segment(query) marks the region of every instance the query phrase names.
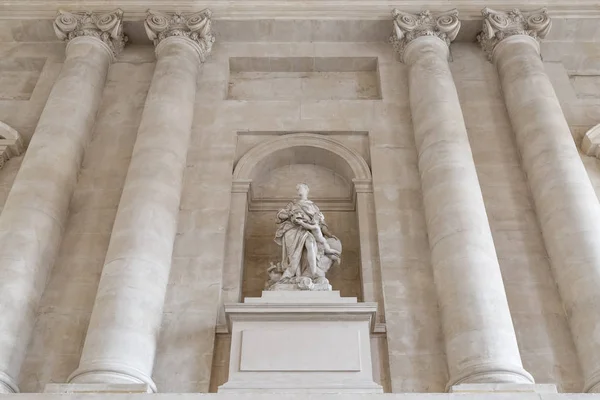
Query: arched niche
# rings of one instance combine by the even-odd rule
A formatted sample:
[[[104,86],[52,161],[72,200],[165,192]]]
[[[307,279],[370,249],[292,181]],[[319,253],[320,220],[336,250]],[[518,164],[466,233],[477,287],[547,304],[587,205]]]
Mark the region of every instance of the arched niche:
[[[310,164],[329,169],[351,183],[351,192],[347,198],[341,198],[334,204],[326,204],[325,208],[352,210],[355,214],[358,225],[360,291],[364,301],[378,302],[379,307],[377,321],[383,322],[381,281],[371,174],[369,166],[360,154],[328,136],[308,133],[295,133],[277,137],[259,144],[247,152],[237,163],[233,173],[230,215],[227,231],[227,238],[223,282],[222,302],[240,302],[242,298],[244,263],[244,239],[249,210],[253,204],[253,183],[270,172],[292,164]],[[219,324],[225,324],[223,313],[221,313]],[[289,201],[289,197],[275,200],[285,202]],[[313,199],[318,202],[318,198]]]
[[[361,155],[330,137],[318,134],[302,133],[297,133],[281,136],[262,143],[249,150],[239,161],[236,166],[233,175],[233,181],[250,181],[267,170],[293,163],[313,163],[326,167],[339,173],[350,180],[371,181],[371,173],[368,165]]]

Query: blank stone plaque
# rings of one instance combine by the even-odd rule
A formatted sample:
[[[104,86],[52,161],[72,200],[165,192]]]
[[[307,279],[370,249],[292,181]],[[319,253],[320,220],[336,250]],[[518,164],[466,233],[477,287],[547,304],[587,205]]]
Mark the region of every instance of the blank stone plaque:
[[[344,328],[290,327],[289,328],[273,330],[244,330],[242,333],[240,371],[338,371],[349,372],[361,370],[360,347],[360,331]]]

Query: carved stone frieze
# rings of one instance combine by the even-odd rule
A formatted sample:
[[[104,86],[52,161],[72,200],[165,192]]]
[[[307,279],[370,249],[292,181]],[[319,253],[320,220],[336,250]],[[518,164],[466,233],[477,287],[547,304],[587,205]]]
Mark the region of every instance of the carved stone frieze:
[[[215,37],[212,31],[211,22],[212,13],[209,9],[205,9],[199,12],[191,14],[183,14],[178,12],[172,13],[165,13],[149,10],[144,25],[148,36],[156,46],[166,38],[175,36],[186,37],[192,40],[198,47],[198,51],[203,62],[210,53]]]
[[[394,9],[392,12],[394,23],[394,29],[392,34],[390,40],[402,60],[407,45],[413,40],[419,37],[426,36],[437,36],[449,45],[456,37],[462,24],[458,18],[458,10],[454,9],[443,13],[433,14],[429,10],[415,14],[407,13]]]
[[[483,8],[482,13],[484,18],[483,23],[483,30],[478,34],[477,39],[487,56],[491,61],[493,52],[497,45],[505,38],[516,35],[529,35],[537,40],[542,39],[547,35],[551,28],[552,23],[545,8],[529,12],[523,12],[518,9],[514,9],[507,12],[496,11],[489,8]]]
[[[114,11],[106,13],[88,12],[72,12],[60,11],[53,24],[55,32],[59,39],[67,41],[77,37],[85,36],[89,36],[98,38],[110,48],[116,56],[123,48],[128,38],[123,33],[123,11],[119,9]]]

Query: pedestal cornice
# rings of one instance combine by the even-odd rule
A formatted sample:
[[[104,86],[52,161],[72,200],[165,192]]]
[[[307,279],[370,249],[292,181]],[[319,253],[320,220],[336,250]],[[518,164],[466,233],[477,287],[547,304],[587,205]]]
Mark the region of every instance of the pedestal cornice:
[[[147,35],[157,48],[161,42],[168,38],[175,37],[185,38],[189,39],[198,53],[202,62],[204,62],[207,56],[210,54],[215,37],[212,31],[211,20],[212,13],[208,8],[197,13],[190,14],[174,13],[166,13],[149,10],[144,24]]]
[[[460,29],[461,24],[458,18],[458,10],[455,9],[437,14],[433,14],[428,10],[415,14],[406,13],[395,8],[392,12],[394,29],[392,34],[390,40],[395,49],[399,54],[401,60],[405,62],[404,58],[407,47],[413,40],[422,37],[436,37],[445,42],[447,46],[455,39]]]
[[[75,12],[59,11],[57,16],[54,21],[53,25],[55,33],[60,40],[67,41],[80,37],[90,37],[99,39],[104,44],[108,47],[114,57],[123,49],[128,37],[123,32],[123,12],[120,8],[111,12],[104,13],[84,11],[86,12]]]
[[[543,39],[550,31],[552,23],[545,8],[529,12],[523,12],[518,9],[514,9],[508,12],[496,11],[486,7],[482,11],[483,19],[483,28],[482,32],[478,34],[477,39],[488,58],[491,61],[497,47],[503,40],[512,36],[521,35],[529,36],[537,40]]]

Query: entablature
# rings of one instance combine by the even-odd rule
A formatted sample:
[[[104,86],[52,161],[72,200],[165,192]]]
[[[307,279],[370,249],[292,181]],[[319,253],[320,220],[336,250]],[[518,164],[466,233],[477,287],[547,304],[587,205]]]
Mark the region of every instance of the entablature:
[[[233,0],[227,1],[185,0],[59,0],[52,1],[44,0],[23,0],[17,1],[1,0],[0,5],[0,14],[2,18],[23,19],[38,19],[55,18],[57,9],[96,11],[108,11],[118,7],[124,11],[124,20],[133,21],[145,19],[147,10],[193,12],[208,8],[213,11],[215,19],[246,19],[251,20],[274,19],[373,19],[389,20],[391,9],[396,8],[408,12],[418,12],[423,10],[423,2],[419,0],[286,0]],[[532,9],[547,6],[552,18],[589,18],[600,17],[600,9],[596,0],[509,0],[501,1],[469,0],[436,0],[427,2],[427,8],[433,13],[445,11],[451,8],[457,8],[462,19],[481,19],[481,9],[485,7],[500,9],[508,9],[516,7],[525,7]]]

